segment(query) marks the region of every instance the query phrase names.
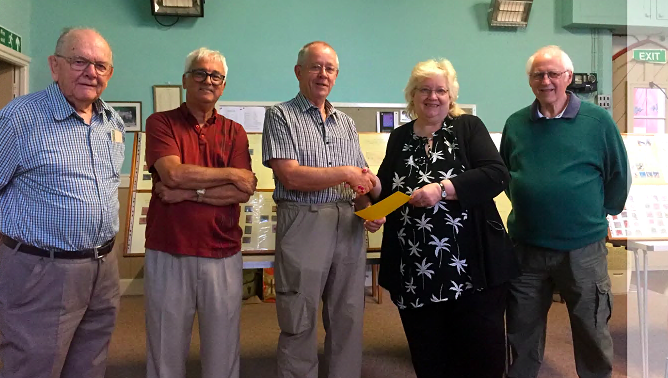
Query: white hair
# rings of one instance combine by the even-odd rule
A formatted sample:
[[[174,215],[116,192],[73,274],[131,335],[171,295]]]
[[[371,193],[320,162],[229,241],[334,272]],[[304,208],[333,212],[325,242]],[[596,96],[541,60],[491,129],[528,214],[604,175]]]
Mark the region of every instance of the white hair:
[[[193,51],[186,57],[185,64],[184,73],[186,73],[192,69],[192,67],[197,61],[202,60],[217,62],[222,63],[224,70],[221,74],[225,75],[225,81],[227,80],[228,68],[225,57],[218,51],[212,50],[202,47]]]
[[[550,45],[541,48],[534,53],[528,60],[526,64],[526,71],[527,75],[530,75],[534,60],[537,56],[541,55],[545,56],[549,58],[558,57],[563,65],[565,70],[572,72],[574,72],[573,64],[570,58],[567,53],[562,50],[559,46],[554,45]]]

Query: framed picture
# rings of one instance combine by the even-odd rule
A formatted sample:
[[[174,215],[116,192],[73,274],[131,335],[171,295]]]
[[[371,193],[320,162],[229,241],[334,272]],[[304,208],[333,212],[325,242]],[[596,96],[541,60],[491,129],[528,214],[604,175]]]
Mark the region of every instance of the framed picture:
[[[180,106],[183,100],[182,91],[182,87],[179,85],[153,85],[154,107],[153,111],[156,112],[171,110],[176,108]]]
[[[142,104],[140,101],[124,102],[107,101],[106,103],[110,105],[121,117],[125,124],[125,128],[126,132],[138,132],[142,131],[142,117],[141,108]]]

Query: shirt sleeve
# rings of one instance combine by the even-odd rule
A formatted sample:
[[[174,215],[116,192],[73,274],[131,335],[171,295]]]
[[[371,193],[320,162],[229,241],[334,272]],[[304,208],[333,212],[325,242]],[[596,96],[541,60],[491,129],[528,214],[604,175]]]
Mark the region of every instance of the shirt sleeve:
[[[631,176],[629,163],[626,149],[619,131],[611,118],[607,117],[603,122],[605,122],[605,153],[603,165],[604,169],[604,175],[603,179],[604,189],[604,207],[607,214],[614,215],[619,214],[624,208],[625,204],[632,181]]]
[[[252,171],[251,159],[249,151],[249,143],[247,134],[241,125],[237,123],[233,123],[235,130],[234,134],[235,136],[232,142],[233,145],[231,158],[229,162],[228,166],[234,168],[244,169]]]
[[[13,121],[6,111],[0,111],[0,161],[3,161],[0,165],[0,189],[4,188],[12,179],[17,168],[20,160],[18,144],[16,133],[14,129]]]
[[[156,113],[148,117],[146,124],[146,163],[150,170],[153,171],[153,166],[157,160],[163,157],[172,155],[181,157],[181,153],[174,137],[169,117],[164,113]]]
[[[262,145],[262,162],[264,166],[269,167],[268,160],[275,159],[283,159],[298,160],[297,154],[293,139],[285,117],[280,108],[273,106],[266,111],[263,128]]]

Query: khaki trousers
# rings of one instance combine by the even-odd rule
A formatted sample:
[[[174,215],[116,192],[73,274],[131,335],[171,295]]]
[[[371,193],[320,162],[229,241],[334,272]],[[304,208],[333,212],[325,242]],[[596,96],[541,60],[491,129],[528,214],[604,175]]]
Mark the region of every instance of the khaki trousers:
[[[88,259],[54,259],[30,255],[10,248],[3,244],[0,247],[0,357],[3,365],[0,378],[104,378],[108,348],[118,312],[120,294],[117,258],[113,252],[98,260]]]
[[[323,302],[322,316],[326,333],[325,344],[325,362],[329,378],[359,378],[361,374],[363,315],[364,303],[364,285],[366,256],[363,246],[363,221],[353,213],[353,206],[348,203],[332,203],[313,205],[282,202],[278,204],[278,216],[275,266],[276,302],[278,321],[281,331],[278,342],[277,357],[279,378],[318,378],[317,333],[317,312],[321,298]]]
[[[147,347],[147,378],[184,378],[187,358],[189,351],[195,311],[198,315],[200,335],[200,352],[202,368],[202,378],[239,378],[240,336],[240,316],[242,296],[242,253],[220,259],[178,255],[147,249],[145,260],[145,277],[144,282],[146,317]]]

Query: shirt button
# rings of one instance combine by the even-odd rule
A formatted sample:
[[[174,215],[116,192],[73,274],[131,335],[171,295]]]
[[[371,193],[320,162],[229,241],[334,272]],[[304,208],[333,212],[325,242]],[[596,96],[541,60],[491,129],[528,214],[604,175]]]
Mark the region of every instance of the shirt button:
[[[327,164],[330,166],[333,164],[330,162]]]
[[[328,141],[325,143],[328,145],[331,143]]]

